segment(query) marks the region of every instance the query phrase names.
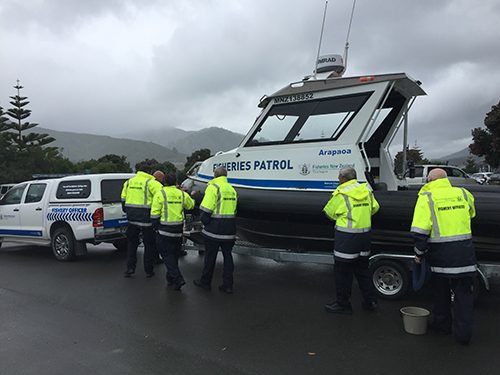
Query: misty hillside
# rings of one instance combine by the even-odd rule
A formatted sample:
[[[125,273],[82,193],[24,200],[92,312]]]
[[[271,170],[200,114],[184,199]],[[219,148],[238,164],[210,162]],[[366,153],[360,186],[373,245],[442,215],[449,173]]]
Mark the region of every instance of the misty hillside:
[[[158,129],[149,129],[146,131],[130,131],[121,133],[119,138],[123,138],[157,143],[166,147],[173,148],[167,145],[176,142],[196,132],[197,131],[188,131],[176,128],[168,127],[163,127]]]
[[[169,161],[173,163],[177,166],[185,164],[187,155],[151,142],[139,141],[115,138],[107,136],[78,133],[51,130],[38,126],[30,130],[36,133],[45,133],[57,140],[47,146],[57,147],[61,149],[61,153],[71,161],[76,162],[93,159],[97,159],[107,154],[125,155],[133,168],[135,164],[147,158],[151,159],[153,158],[160,162]]]
[[[462,166],[465,162],[468,157],[472,157],[476,162],[477,163],[482,163],[484,160],[484,158],[473,155],[469,153],[469,151],[468,147],[464,148],[464,149],[452,154],[435,159],[437,160],[447,162],[451,165]]]
[[[29,130],[35,133],[45,133],[57,140],[47,146],[59,147],[63,155],[73,162],[96,159],[108,154],[125,155],[133,168],[135,164],[147,158],[153,158],[160,162],[169,161],[175,164],[179,169],[183,168],[187,157],[195,151],[204,148],[210,148],[212,155],[221,150],[226,151],[237,147],[243,138],[242,134],[235,133],[219,128],[210,128],[192,132],[171,128],[144,133],[142,139],[135,140],[105,136],[52,130],[38,126]],[[127,136],[134,136],[128,132]],[[149,135],[144,138],[144,134]],[[152,140],[147,141],[148,137]]]
[[[205,148],[210,149],[212,154],[214,154],[219,151],[227,151],[238,146],[244,137],[244,134],[235,133],[225,129],[216,127],[212,127],[196,131],[186,131],[175,128],[166,128],[137,132],[128,132],[123,134],[124,138],[140,140],[153,142],[172,149],[175,148],[180,152],[189,155],[194,151]]]
[[[210,149],[213,155],[219,151],[228,151],[238,146],[244,138],[244,135],[226,130],[221,128],[211,127],[189,134],[185,137],[175,142],[169,142],[166,146],[170,148],[174,147],[180,152],[192,154],[192,150],[198,150],[204,148]]]

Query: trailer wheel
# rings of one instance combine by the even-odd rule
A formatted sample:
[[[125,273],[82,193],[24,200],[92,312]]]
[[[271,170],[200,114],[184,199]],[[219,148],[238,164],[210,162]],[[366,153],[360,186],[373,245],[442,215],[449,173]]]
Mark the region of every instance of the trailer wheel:
[[[386,260],[382,260],[375,263],[371,266],[372,279],[377,295],[382,298],[387,299],[398,299],[405,295],[408,290],[410,283],[409,273],[402,265],[397,262]]]
[[[64,227],[60,227],[54,231],[52,238],[52,249],[55,256],[57,260],[67,262],[72,260],[76,257],[75,248],[76,242],[70,229]]]

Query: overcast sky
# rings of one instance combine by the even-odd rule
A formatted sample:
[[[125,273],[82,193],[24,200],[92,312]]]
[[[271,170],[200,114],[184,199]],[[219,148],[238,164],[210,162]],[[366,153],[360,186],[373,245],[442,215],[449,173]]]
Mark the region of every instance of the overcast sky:
[[[325,4],[325,0],[84,0],[1,0],[0,5],[0,105],[7,111],[17,78],[24,87],[20,94],[28,97],[32,114],[29,121],[50,129],[116,136],[137,129],[143,130],[166,127],[194,130],[215,126],[245,134],[259,112],[257,105],[260,98],[312,73],[317,52]],[[351,32],[347,76],[403,72],[420,81],[428,96],[418,98],[410,113],[409,144],[419,146],[429,158],[442,156],[464,149],[471,141],[471,128],[482,126],[485,115],[500,99],[500,0],[357,0]],[[343,54],[353,0],[329,0],[321,52]]]

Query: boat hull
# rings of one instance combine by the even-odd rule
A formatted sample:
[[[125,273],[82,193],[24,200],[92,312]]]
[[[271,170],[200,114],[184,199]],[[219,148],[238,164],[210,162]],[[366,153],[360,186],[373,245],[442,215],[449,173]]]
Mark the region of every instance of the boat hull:
[[[332,252],[334,239],[334,223],[327,218],[322,209],[331,197],[331,192],[323,191],[275,190],[235,187],[238,194],[237,232],[239,238],[266,247],[302,252]],[[418,192],[418,188],[410,190],[392,191],[375,191],[375,196],[381,207],[378,213],[372,218],[372,235],[373,253],[413,253],[413,242],[409,233]],[[500,260],[500,186],[478,186],[467,187],[475,197],[476,216],[472,221],[472,227],[476,252],[479,260]],[[197,181],[193,189],[204,191],[203,183]]]

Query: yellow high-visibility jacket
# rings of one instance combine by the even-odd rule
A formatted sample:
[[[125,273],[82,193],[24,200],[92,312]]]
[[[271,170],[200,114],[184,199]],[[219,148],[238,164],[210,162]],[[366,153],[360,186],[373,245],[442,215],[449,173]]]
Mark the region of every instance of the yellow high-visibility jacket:
[[[379,210],[379,204],[375,198],[372,191],[367,187],[367,184],[360,184],[353,179],[339,186],[333,193],[331,198],[323,210],[327,217],[336,221],[335,230],[334,255],[336,261],[354,262],[359,258],[368,258],[371,253],[371,216]]]
[[[475,215],[474,198],[470,192],[463,188],[452,187],[448,179],[442,178],[431,182],[423,186],[419,193],[415,209],[410,232],[415,242],[415,254],[420,257],[425,256],[433,272],[448,277],[455,277],[474,274],[477,269],[474,249],[472,241],[471,220]]]
[[[143,227],[151,225],[150,211],[154,195],[162,188],[161,183],[155,180],[153,176],[144,172],[139,171],[136,176],[130,179],[124,183],[121,195],[122,205],[124,211],[127,215],[128,223]]]
[[[184,210],[189,210],[194,208],[194,202],[190,195],[174,186],[166,186],[155,194],[151,210],[151,220],[159,220],[158,234],[171,237],[182,237],[184,218]]]
[[[340,231],[351,233],[363,233],[371,230],[371,216],[377,212],[380,207],[371,190],[367,188],[367,184],[360,184],[353,179],[339,186],[333,193],[331,198],[323,210],[330,219],[336,221],[335,228]]]
[[[204,225],[203,234],[209,238],[216,241],[234,241],[236,237],[236,223],[235,223],[237,203],[237,194],[233,187],[227,181],[227,176],[219,176],[208,183],[203,200],[200,205],[201,216],[201,220]]]

